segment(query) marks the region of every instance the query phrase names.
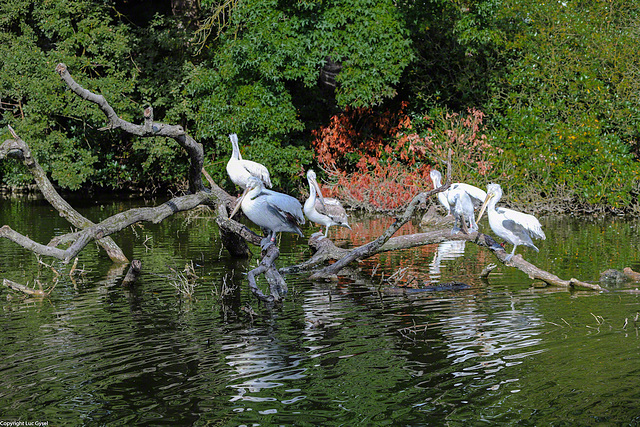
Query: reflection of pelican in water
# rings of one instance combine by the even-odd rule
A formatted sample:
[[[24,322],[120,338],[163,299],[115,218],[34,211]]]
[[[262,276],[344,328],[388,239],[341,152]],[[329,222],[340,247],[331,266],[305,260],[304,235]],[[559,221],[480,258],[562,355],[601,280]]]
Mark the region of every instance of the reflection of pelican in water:
[[[436,253],[429,267],[429,272],[432,280],[435,278],[439,278],[440,274],[440,269],[443,262],[453,260],[464,255],[466,241],[446,241],[439,244],[437,248]]]
[[[497,378],[496,372],[522,363],[521,359],[547,351],[538,345],[544,340],[538,337],[543,331],[543,322],[532,300],[537,297],[522,293],[520,296],[507,298],[503,295],[491,299],[491,304],[480,303],[475,299],[461,300],[451,304],[450,308],[442,311],[442,335],[447,346],[446,355],[451,364],[453,376],[472,385],[478,382],[484,385],[489,378]],[[517,380],[503,380],[492,386],[494,390],[505,383]]]
[[[224,352],[227,365],[233,368],[228,387],[234,389],[237,394],[231,397],[230,401],[244,400],[248,401],[267,400],[276,400],[280,393],[273,392],[274,397],[265,397],[265,390],[281,387],[298,381],[305,377],[305,368],[297,367],[302,360],[290,357],[287,348],[277,339],[272,336],[266,331],[256,331],[244,336],[240,336],[240,341],[224,345],[220,348]]]

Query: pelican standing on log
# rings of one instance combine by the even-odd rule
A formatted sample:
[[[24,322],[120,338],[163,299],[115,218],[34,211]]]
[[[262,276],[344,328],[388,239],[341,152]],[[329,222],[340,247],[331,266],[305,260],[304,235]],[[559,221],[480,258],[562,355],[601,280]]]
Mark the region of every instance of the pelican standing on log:
[[[252,176],[256,177],[262,181],[264,185],[271,188],[272,186],[268,169],[262,164],[252,161],[242,159],[238,144],[238,139],[236,134],[230,134],[229,137],[232,144],[232,154],[226,166],[226,170],[233,183],[244,189],[246,188],[248,180]]]
[[[544,240],[546,237],[537,218],[532,215],[501,207],[496,208],[496,205],[502,196],[502,190],[499,184],[489,184],[487,187],[487,196],[478,216],[478,223],[486,208],[490,226],[494,233],[498,236],[514,246],[512,251],[505,259],[508,263],[514,255],[517,245],[523,245],[528,246],[538,252],[538,248],[533,244],[532,237]]]
[[[457,187],[447,191],[447,201],[455,220],[455,224],[450,234],[456,234],[461,230],[466,234],[470,231],[478,231],[478,227],[474,217],[474,205],[471,197],[463,188]]]
[[[246,188],[230,216],[231,219],[240,208],[249,219],[263,230],[267,231],[267,235],[260,243],[263,250],[275,242],[277,232],[292,232],[304,236],[299,226],[305,223],[302,206],[298,200],[288,195],[270,190],[265,189],[261,180],[255,177],[249,177]]]
[[[310,189],[310,194],[304,205],[304,212],[309,220],[327,227],[323,236],[328,237],[329,226],[336,225],[351,229],[348,223],[347,215],[345,210],[338,200],[334,199],[324,199],[316,178],[316,173],[312,170],[307,171],[307,178]],[[316,191],[319,198],[316,198]]]
[[[487,194],[484,190],[466,183],[453,183],[447,191],[439,192],[437,196],[439,201],[445,208],[448,214],[452,214],[452,206],[448,200],[448,193],[457,189],[461,190],[467,193],[473,204],[474,208],[480,207],[486,198]],[[432,169],[430,173],[430,177],[433,183],[434,189],[440,187],[442,184],[442,175],[438,170]]]

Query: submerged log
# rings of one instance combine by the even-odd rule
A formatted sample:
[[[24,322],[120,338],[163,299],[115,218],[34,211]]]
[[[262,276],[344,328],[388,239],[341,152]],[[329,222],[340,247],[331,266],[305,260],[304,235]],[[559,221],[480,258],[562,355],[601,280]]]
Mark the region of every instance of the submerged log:
[[[21,284],[12,281],[7,279],[3,279],[3,284],[9,288],[29,295],[43,297],[49,295],[53,287],[48,291],[44,291],[42,288],[38,289],[30,288]]]
[[[130,267],[121,284],[123,286],[129,286],[135,283],[137,279],[141,272],[141,260],[134,259],[131,263]]]

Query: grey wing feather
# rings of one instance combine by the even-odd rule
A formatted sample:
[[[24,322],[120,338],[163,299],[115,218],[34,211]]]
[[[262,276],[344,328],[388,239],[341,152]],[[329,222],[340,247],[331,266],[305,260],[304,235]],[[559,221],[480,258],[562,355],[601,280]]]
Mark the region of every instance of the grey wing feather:
[[[528,246],[538,251],[538,248],[534,245],[532,240],[527,229],[521,225],[512,220],[507,219],[502,222],[503,226],[515,234],[521,241],[523,245]]]
[[[531,236],[544,240],[546,237],[540,223],[535,216],[521,212],[506,208],[496,208],[496,211],[505,216],[508,220],[512,220],[520,225],[531,234]]]
[[[315,204],[315,208],[318,213],[326,215],[332,218],[335,222],[342,223],[347,223],[348,217],[346,211],[337,199],[324,199],[325,203],[323,206],[322,202],[318,199],[317,199]]]
[[[271,208],[276,209],[284,214],[288,214],[299,224],[305,224],[305,220],[304,215],[302,211],[302,206],[298,200],[288,195],[275,192],[277,199],[272,199],[276,203],[272,203],[269,199],[268,204]],[[269,194],[275,194],[270,190],[264,190],[264,193]]]

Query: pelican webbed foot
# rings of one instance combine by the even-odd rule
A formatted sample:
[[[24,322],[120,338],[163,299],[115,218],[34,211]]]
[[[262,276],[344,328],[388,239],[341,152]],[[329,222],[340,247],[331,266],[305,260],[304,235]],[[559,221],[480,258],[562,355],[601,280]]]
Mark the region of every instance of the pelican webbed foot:
[[[261,249],[264,251],[271,245],[275,245],[275,239],[268,236],[262,239],[260,245]]]

